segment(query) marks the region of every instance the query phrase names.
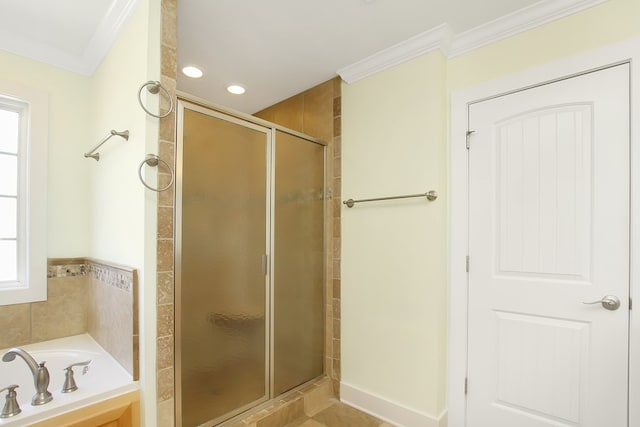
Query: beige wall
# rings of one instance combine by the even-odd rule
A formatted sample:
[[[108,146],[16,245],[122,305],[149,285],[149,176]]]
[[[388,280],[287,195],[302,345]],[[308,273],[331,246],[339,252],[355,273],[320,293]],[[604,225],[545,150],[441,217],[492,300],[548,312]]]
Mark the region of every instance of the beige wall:
[[[49,132],[47,188],[48,193],[47,216],[47,256],[52,257],[67,257],[86,256],[89,245],[90,218],[89,211],[90,185],[88,180],[89,164],[82,154],[95,143],[88,139],[89,120],[88,107],[90,103],[89,88],[89,78],[0,50],[0,79],[6,80],[46,92],[49,96]]]
[[[452,91],[481,82],[490,80],[535,66],[563,58],[629,38],[640,33],[640,2],[636,0],[610,0],[597,6],[526,32],[452,59],[448,62],[448,89]]]
[[[139,85],[148,80],[158,80],[160,75],[160,5],[150,0],[140,0],[117,40],[92,77],[87,77],[1,51],[0,58],[1,78],[49,93],[48,219],[47,223],[48,257],[65,258],[89,256],[138,268],[140,272],[140,326],[143,330],[141,383],[143,399],[143,412],[147,414],[148,425],[155,425],[155,278],[156,194],[145,190],[137,177],[137,168],[147,152],[157,153],[158,122],[145,114],[139,106],[136,98]],[[131,131],[129,142],[115,136],[100,149],[101,160],[84,159],[83,154],[98,143],[111,129]],[[155,102],[154,96],[149,97],[150,106]],[[59,284],[56,278],[49,286]]]
[[[140,84],[152,78],[159,79],[159,63],[154,71],[147,66],[147,32],[148,28],[146,2],[142,2],[105,58],[90,80],[90,125],[87,144],[94,145],[107,135],[112,128],[118,131],[129,130],[130,134],[129,141],[115,135],[99,149],[101,161],[84,160],[90,164],[91,198],[91,239],[89,256],[129,265],[142,266],[144,261],[144,211],[146,190],[138,180],[138,165],[144,158],[146,151],[147,116],[138,104],[136,97]]]
[[[155,270],[157,194],[145,189],[138,179],[138,166],[147,153],[158,154],[159,119],[149,117],[138,105],[137,97],[139,86],[148,80],[160,80],[160,3],[148,0],[140,0],[120,35],[90,80],[90,125],[87,138],[92,146],[112,130],[130,130],[130,139],[126,141],[119,137],[113,137],[100,149],[101,157],[99,162],[89,161],[91,189],[90,212],[91,221],[89,257],[137,268],[139,273],[140,358],[141,362],[140,381],[142,396],[142,414],[146,425],[156,425],[156,289]],[[157,108],[157,95],[142,97],[150,109]],[[155,186],[154,178],[149,177],[150,183]]]
[[[445,86],[446,60],[438,51],[350,85],[343,85],[343,199],[352,199],[420,193],[435,189],[441,196],[434,202],[416,199],[363,204],[350,208],[342,207],[342,331],[343,383],[399,404],[422,414],[437,415],[444,409],[444,382],[446,343],[443,331],[446,321],[446,211],[447,207],[446,176],[446,109]]]
[[[436,419],[446,407],[446,307],[447,195],[449,112],[450,95],[457,90],[639,35],[640,2],[636,0],[611,0],[598,6],[455,58],[446,61],[439,53],[431,53],[350,85],[343,84],[343,198],[401,194],[437,189],[442,196],[434,203],[397,202],[343,210],[342,253],[343,383]]]

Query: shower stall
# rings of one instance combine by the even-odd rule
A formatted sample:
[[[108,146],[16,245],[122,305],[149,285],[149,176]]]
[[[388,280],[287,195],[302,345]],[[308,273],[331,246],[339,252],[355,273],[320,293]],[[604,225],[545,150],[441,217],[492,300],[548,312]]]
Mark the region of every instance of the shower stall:
[[[178,426],[212,426],[223,422],[323,374],[324,334],[324,223],[325,147],[320,141],[252,117],[211,108],[184,100],[178,102],[176,213],[176,415]]]

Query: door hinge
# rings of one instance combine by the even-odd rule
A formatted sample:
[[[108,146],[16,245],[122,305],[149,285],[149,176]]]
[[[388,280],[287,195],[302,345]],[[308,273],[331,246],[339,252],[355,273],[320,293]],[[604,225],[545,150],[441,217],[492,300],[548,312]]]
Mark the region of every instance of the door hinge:
[[[465,378],[464,385],[464,394],[467,395],[468,389],[468,378]]]
[[[467,272],[469,272],[470,258],[469,254],[468,256],[467,254],[465,263],[466,271]]]
[[[470,147],[470,137],[475,131],[470,130],[466,132],[466,149],[468,150]]]
[[[632,299],[630,296],[629,301],[629,310],[632,310]]]

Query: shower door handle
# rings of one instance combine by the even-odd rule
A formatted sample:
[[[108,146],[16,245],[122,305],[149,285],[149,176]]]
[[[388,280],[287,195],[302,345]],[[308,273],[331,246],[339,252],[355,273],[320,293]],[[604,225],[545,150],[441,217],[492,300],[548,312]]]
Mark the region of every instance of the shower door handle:
[[[269,262],[268,256],[267,254],[263,254],[262,257],[262,269],[263,275],[267,275],[269,270]]]

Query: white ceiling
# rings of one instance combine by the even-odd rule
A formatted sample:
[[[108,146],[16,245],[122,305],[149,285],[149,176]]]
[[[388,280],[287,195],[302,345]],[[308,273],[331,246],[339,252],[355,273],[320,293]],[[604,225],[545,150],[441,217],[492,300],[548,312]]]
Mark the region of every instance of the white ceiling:
[[[539,0],[268,0],[183,0],[178,2],[178,67],[197,65],[205,72],[204,77],[195,81],[179,75],[177,88],[222,105],[252,113],[336,76],[336,71],[404,40],[447,22],[455,33],[460,33],[534,3]],[[246,86],[247,93],[239,97],[226,93],[226,86],[233,83]]]
[[[336,76],[337,72],[349,82],[437,47],[449,55],[463,52],[607,0],[178,0],[178,66],[196,65],[203,69],[205,76],[194,81],[179,74],[178,89],[227,107],[252,113]],[[125,24],[139,0],[1,0],[0,5],[0,49],[87,75],[92,74]],[[226,87],[233,83],[247,87],[247,94],[236,96],[226,93]]]
[[[114,42],[138,0],[0,0],[0,49],[4,50],[86,75],[92,74]]]

